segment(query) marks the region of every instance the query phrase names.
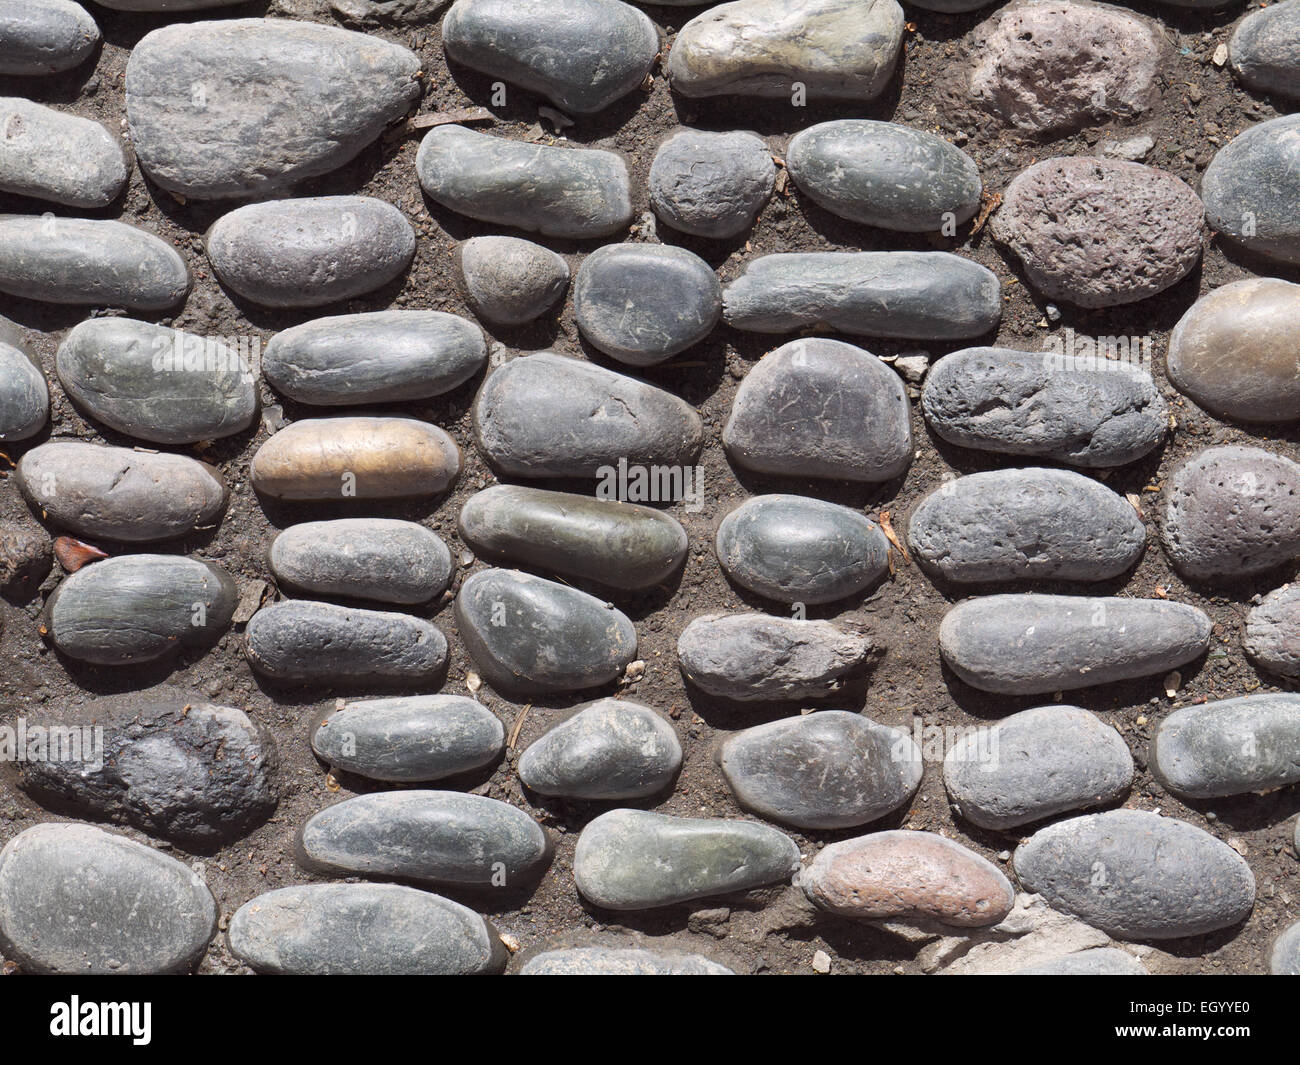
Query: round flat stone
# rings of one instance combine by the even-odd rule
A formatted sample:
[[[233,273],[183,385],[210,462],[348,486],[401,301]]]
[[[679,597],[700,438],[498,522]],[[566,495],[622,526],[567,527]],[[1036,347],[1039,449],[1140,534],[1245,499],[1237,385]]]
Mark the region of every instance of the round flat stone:
[[[1146,531],[1135,507],[1125,498],[1099,482],[1076,472],[1042,468],[985,471],[955,478],[922,499],[908,520],[907,540],[920,565],[934,575],[957,582],[1050,579],[1100,581],[1119,576],[1135,565],[1145,549]]]
[[[638,976],[655,975],[672,976],[735,975],[733,971],[698,954],[670,954],[638,948],[615,948],[588,947],[545,951],[535,955],[520,968],[518,975],[563,976]]]
[[[568,266],[563,258],[546,248],[521,238],[502,236],[473,237],[458,247],[458,260],[467,297],[476,314],[488,322],[509,326],[531,322],[553,308],[565,293],[570,275]]]
[[[851,119],[819,123],[793,136],[786,156],[789,173],[799,190],[816,204],[841,217],[885,229],[912,232],[931,232],[950,227],[951,232],[974,216],[979,207],[982,187],[978,166],[966,153],[934,134],[893,123]]]
[[[446,638],[433,623],[405,614],[358,609],[325,602],[286,600],[257,612],[246,627],[245,652],[255,672],[275,681],[320,684],[412,684],[431,681],[445,667],[448,649]]]
[[[1246,651],[1257,664],[1274,673],[1287,677],[1300,677],[1300,585],[1287,584],[1264,597],[1247,615],[1243,643]]]
[[[1202,175],[1201,191],[1208,223],[1225,238],[1249,251],[1280,263],[1300,264],[1300,219],[1293,207],[1300,193],[1300,114],[1290,114],[1249,127],[1218,151]]]
[[[598,907],[620,911],[650,909],[706,897],[744,891],[790,880],[800,863],[799,847],[787,835],[766,825],[740,820],[682,818],[640,810],[620,809],[603,814],[589,823],[580,834],[574,857],[574,879],[582,896]]]
[[[885,482],[906,472],[914,454],[909,408],[901,377],[871,353],[840,341],[812,338],[793,341],[765,355],[747,374],[736,393],[729,418],[723,430],[723,443],[732,462],[754,472],[785,476],[841,479],[859,482]]]
[[[1127,793],[1134,775],[1134,761],[1121,735],[1091,712],[1075,706],[1053,704],[1016,713],[990,727],[966,734],[951,747],[943,762],[944,784],[954,807],[964,820],[985,829],[1007,830],[1060,813],[1118,801]]]
[[[815,905],[839,916],[860,919],[934,921],[947,926],[974,928],[998,924],[1011,910],[1016,896],[1011,884],[998,868],[976,853],[935,833],[903,830],[878,832],[828,845],[801,872],[796,882]]]
[[[327,808],[311,817],[299,832],[295,857],[308,870],[335,874],[401,878],[426,883],[480,889],[514,890],[539,878],[552,858],[552,844],[545,830],[523,811],[492,798],[449,791],[410,790],[374,793],[351,798]]]
[[[505,730],[500,720],[483,705],[468,697],[449,695],[425,695],[354,701],[319,715],[310,732],[311,749],[332,768],[383,781],[405,783],[432,781],[478,769],[495,762],[505,747]]]
[[[838,600],[866,590],[887,571],[889,542],[876,524],[855,510],[809,497],[774,494],[753,497],[724,517],[715,536],[718,562],[732,581],[755,593],[783,603],[821,604]]]
[[[45,75],[71,69],[79,65],[93,53],[100,41],[100,33],[94,20],[81,5],[70,0],[0,0],[0,75]]]
[[[326,406],[396,402],[426,399],[452,391],[471,379],[487,362],[487,347],[482,331],[470,321],[449,313],[421,310],[396,310],[318,318],[278,333],[266,344],[261,369],[272,386],[286,397],[303,403]]]
[[[877,723],[862,715],[833,709],[771,722],[736,733],[724,741],[719,752],[719,766],[739,805],[765,818],[800,828],[829,829],[856,827],[886,816],[910,801],[920,783],[923,770],[921,751],[905,731]]]
[[[27,502],[52,522],[79,535],[135,543],[163,540],[187,535],[219,524],[229,497],[227,486],[216,468],[185,456],[97,445],[77,440],[54,440],[28,451],[19,462],[14,479]]]
[[[1300,97],[1300,4],[1290,0],[1264,9],[1250,12],[1238,25],[1229,42],[1229,61],[1233,70],[1245,85],[1260,92],[1273,93],[1292,98]]]
[[[262,894],[241,906],[230,919],[228,935],[231,952],[258,973],[305,976],[338,975],[474,975],[500,972],[508,956],[495,931],[477,913],[453,901],[410,887],[392,884],[313,884],[283,888]]]
[[[435,532],[414,522],[377,518],[357,518],[302,523],[288,528],[274,539],[269,554],[270,569],[280,584],[311,594],[413,605],[427,602],[444,592],[452,577],[452,561],[448,548]]]
[[[939,646],[945,662],[961,680],[981,690],[1002,694],[1042,694],[1162,674],[1194,660],[1206,651],[1211,633],[1210,619],[1198,608],[1164,600],[1021,594],[981,596],[962,602],[949,611],[939,627]]]
[[[582,336],[600,351],[630,366],[653,366],[704,340],[721,317],[721,285],[706,261],[684,249],[668,245],[624,244],[603,246],[584,259],[574,281],[574,315]]]
[[[77,208],[103,208],[114,202],[126,185],[129,174],[127,158],[120,142],[102,124],[20,98],[0,98],[0,130],[5,130],[0,145],[0,190]],[[0,56],[5,54],[3,10],[0,6]],[[5,59],[0,57],[0,68],[4,67]]]
[[[1147,970],[1138,959],[1118,948],[1093,948],[1016,970],[1008,975],[1024,976],[1066,975],[1095,976],[1113,975],[1118,976],[1133,976],[1148,975]]]
[[[921,407],[930,430],[951,444],[999,453],[1030,456],[1088,468],[1106,468],[1134,462],[1160,445],[1168,429],[1168,408],[1148,371],[1105,358],[984,347],[961,350],[945,356],[930,368],[922,390]]]
[[[90,826],[72,823],[46,823],[29,828],[11,839],[0,853],[0,953],[33,973],[91,975],[184,973],[193,969],[205,952],[217,926],[217,905],[201,877],[180,861],[140,843]]]
[[[0,442],[24,440],[36,435],[45,427],[49,413],[49,391],[43,372],[35,360],[24,351],[0,340]]]
[[[695,236],[717,239],[733,238],[748,230],[772,194],[777,171],[771,152],[761,138],[750,132],[713,132],[681,128],[668,137],[657,149],[648,174],[650,204],[660,219],[675,229]]]
[[[527,787],[540,794],[580,800],[619,800],[645,798],[661,793],[670,786],[682,763],[682,749],[672,724],[655,710],[629,701],[606,698],[578,707],[575,712],[527,747],[518,761],[518,774]]]
[[[1145,811],[1117,810],[1058,822],[1041,829],[1018,847],[1013,858],[1016,875],[1024,889],[1042,895],[1051,907],[1077,917],[1117,938],[1133,940],[1166,940],[1198,935],[1235,925],[1250,915],[1255,899],[1255,880],[1247,863],[1226,844],[1191,824]]]
[[[1300,975],[1300,922],[1296,922],[1283,931],[1274,942],[1270,955],[1270,973],[1274,975]]]
[[[463,583],[455,601],[455,614],[461,639],[485,680],[502,691],[574,691],[602,685],[619,677],[636,655],[637,635],[632,621],[619,610],[579,590],[518,571],[491,569],[474,574]]]
[[[449,59],[494,78],[498,78],[544,96],[566,112],[580,115],[595,114],[639,87],[650,72],[659,51],[659,34],[653,22],[642,12],[618,0],[538,0],[522,5],[512,0],[465,0],[454,5],[442,23],[442,42]]]
[[[688,547],[687,533],[673,517],[649,507],[515,485],[497,485],[473,494],[461,509],[458,526],[461,537],[480,556],[497,563],[523,565],[624,590],[637,590],[659,586],[682,568]]]
[[[454,441],[443,430],[417,419],[398,417],[341,416],[298,421],[281,430],[260,446],[249,466],[253,485],[258,492],[274,498],[291,500],[332,501],[351,499],[427,498],[444,492],[454,480],[460,469],[460,452]]]

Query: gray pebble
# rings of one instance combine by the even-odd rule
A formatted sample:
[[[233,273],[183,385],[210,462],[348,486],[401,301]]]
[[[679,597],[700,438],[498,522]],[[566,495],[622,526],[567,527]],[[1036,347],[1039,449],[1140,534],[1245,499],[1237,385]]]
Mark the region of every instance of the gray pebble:
[[[1125,976],[1147,975],[1147,970],[1138,959],[1118,948],[1095,948],[1077,952],[1014,971],[1008,975],[1021,976],[1063,975],[1102,976],[1106,975]]]
[[[0,75],[44,75],[72,69],[87,59],[99,44],[100,33],[94,20],[81,5],[70,0],[0,0]]]
[[[0,525],[0,593],[9,598],[28,597],[50,572],[53,560],[51,540],[43,531],[26,523],[2,521]]]
[[[947,793],[961,818],[981,828],[1004,831],[1064,812],[1120,801],[1129,790],[1135,769],[1127,744],[1116,730],[1085,709],[1069,705],[1035,707],[1012,715],[987,728],[966,734],[950,748],[944,760],[943,776]]]
[[[939,642],[944,661],[961,680],[981,690],[1003,694],[1042,694],[1162,674],[1194,660],[1206,651],[1212,629],[1208,616],[1194,607],[1164,600],[1129,598],[1101,598],[1032,594],[982,596],[964,601],[950,610],[940,625]]]
[[[546,248],[521,238],[502,236],[473,237],[459,246],[458,259],[468,299],[476,314],[484,320],[501,325],[518,325],[533,321],[555,306],[566,290],[570,275],[568,266],[563,258]]]
[[[309,594],[413,605],[428,602],[445,590],[451,580],[452,562],[448,548],[435,532],[414,522],[378,517],[308,522],[292,526],[277,535],[269,551],[269,567],[279,583]]]
[[[1119,939],[1162,940],[1199,935],[1237,924],[1250,914],[1255,898],[1255,880],[1247,863],[1225,843],[1186,822],[1139,810],[1118,810],[1066,820],[1043,828],[1018,847],[1013,858],[1016,875],[1026,890],[1042,895],[1051,907],[1071,914]]]
[[[661,143],[653,159],[648,176],[650,204],[660,219],[675,229],[699,237],[722,239],[733,238],[748,230],[772,194],[777,171],[771,153],[762,139],[749,132],[713,132],[681,128]]]
[[[1300,975],[1300,922],[1296,922],[1283,931],[1274,941],[1270,955],[1270,974],[1275,975]]]
[[[674,976],[735,975],[733,971],[698,954],[671,954],[639,948],[614,948],[589,947],[545,951],[535,955],[520,968],[518,975],[562,976],[638,976],[655,975]]]
[[[1224,237],[1254,253],[1280,263],[1300,264],[1300,217],[1293,207],[1300,196],[1300,114],[1289,114],[1250,127],[1217,152],[1202,176],[1201,191],[1208,223]]]
[[[1300,585],[1288,584],[1269,593],[1247,615],[1243,643],[1246,651],[1255,662],[1269,671],[1288,678],[1300,677]]]
[[[1246,86],[1261,92],[1277,94],[1294,99],[1300,96],[1300,1],[1289,0],[1264,9],[1250,12],[1238,25],[1229,42],[1229,62],[1239,78]]]
[[[113,202],[125,187],[130,172],[122,144],[101,124],[21,98],[0,98],[0,184],[0,190],[78,208],[102,208]]]
[[[49,413],[49,389],[41,368],[27,352],[0,340],[0,442],[25,440],[37,434],[45,427]]]
[[[448,0],[329,0],[330,11],[343,22],[363,26],[396,26],[417,25],[436,21],[448,4]]]

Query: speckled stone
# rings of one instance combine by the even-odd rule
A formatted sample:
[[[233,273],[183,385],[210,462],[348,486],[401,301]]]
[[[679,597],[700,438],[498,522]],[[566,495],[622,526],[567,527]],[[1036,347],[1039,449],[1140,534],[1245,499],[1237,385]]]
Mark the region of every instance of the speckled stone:
[[[44,75],[72,69],[87,59],[99,44],[100,34],[95,21],[81,5],[70,0],[0,0],[0,75]]]
[[[1267,670],[1285,677],[1300,677],[1300,585],[1287,584],[1264,597],[1247,615],[1243,643],[1246,651],[1255,662]]]
[[[749,132],[714,132],[680,128],[661,143],[652,161],[648,177],[650,205],[661,220],[681,232],[705,238],[722,239],[734,238],[749,229],[773,192],[776,175],[775,161],[763,139]]]
[[[1290,114],[1251,126],[1218,151],[1202,175],[1201,188],[1208,223],[1230,242],[1267,259],[1286,264],[1300,264],[1300,215],[1293,208],[1300,194],[1300,114]]]
[[[1292,98],[1300,97],[1300,2],[1288,0],[1263,9],[1250,12],[1238,25],[1229,42],[1229,63],[1243,84],[1260,92],[1273,93]]]
[[[126,185],[129,174],[127,158],[121,143],[102,124],[17,97],[0,98],[0,190],[76,208],[103,208],[114,202]],[[0,28],[0,70],[5,66],[3,32]],[[4,26],[4,14],[0,8],[0,27]]]
[[[0,592],[8,599],[30,598],[35,589],[50,572],[53,560],[51,541],[43,531],[25,522],[0,521]]]
[[[532,322],[556,306],[567,288],[570,274],[566,261],[551,250],[521,238],[502,236],[483,236],[469,239],[458,247],[458,261],[468,300],[477,315],[488,322],[509,326]]]
[[[614,948],[589,947],[543,951],[533,956],[519,970],[519,975],[562,976],[644,976],[651,975],[678,976],[735,975],[733,971],[698,954],[672,954],[637,948]]]
[[[27,353],[0,340],[0,442],[26,440],[40,432],[45,427],[49,414],[49,389],[41,368]]]

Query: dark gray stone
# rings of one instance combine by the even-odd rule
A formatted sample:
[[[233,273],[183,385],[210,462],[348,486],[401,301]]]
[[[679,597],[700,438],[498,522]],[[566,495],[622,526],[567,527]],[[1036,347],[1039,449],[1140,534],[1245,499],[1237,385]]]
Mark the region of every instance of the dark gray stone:
[[[16,595],[34,590],[50,572],[53,560],[51,541],[42,530],[29,525],[3,521],[0,525],[0,591],[7,595]]]
[[[572,867],[579,892],[595,906],[618,911],[649,909],[705,897],[740,892],[790,880],[800,863],[799,848],[792,839],[774,828],[754,822],[739,820],[681,818],[641,810],[619,809],[604,814],[589,823],[580,834]]]
[[[904,730],[879,724],[863,715],[837,710],[828,710],[769,722],[731,735],[721,746],[718,764],[739,805],[765,818],[801,828],[835,829],[859,826],[886,816],[909,802],[919,786],[923,771],[922,752]]]
[[[749,132],[713,132],[681,128],[661,143],[652,161],[648,177],[650,204],[660,219],[681,232],[705,238],[724,239],[735,237],[748,230],[774,191],[776,165],[764,140]]]
[[[103,747],[94,763],[57,760],[23,762],[21,786],[41,803],[59,808],[67,804],[83,816],[125,823],[154,836],[199,849],[213,848],[248,834],[270,816],[277,804],[272,779],[278,761],[273,740],[240,709],[211,703],[203,697],[170,687],[97,699],[58,724],[84,730],[102,728]]]
[[[735,975],[733,971],[698,954],[670,954],[639,948],[614,948],[589,947],[546,951],[536,954],[520,968],[518,975],[563,976],[638,976],[657,975],[672,976]]]
[[[351,798],[320,811],[307,821],[297,837],[296,857],[309,870],[334,874],[393,877],[434,884],[480,889],[513,890],[539,879],[552,858],[552,845],[547,832],[523,811],[493,798],[447,791],[411,790],[374,793]]]
[[[320,684],[378,685],[427,683],[438,674],[446,663],[448,647],[444,634],[430,622],[404,614],[359,609],[323,602],[288,600],[258,611],[246,626],[245,650],[252,667],[260,674],[275,681]]]
[[[87,59],[99,44],[100,33],[94,20],[81,5],[70,0],[0,0],[0,75],[45,75],[74,68]]]
[[[1237,924],[1250,914],[1255,898],[1255,880],[1247,863],[1226,844],[1188,823],[1145,811],[1118,810],[1066,820],[1043,828],[1016,848],[1014,870],[1024,889],[1042,895],[1049,905],[1079,918],[1119,939],[1162,940],[1199,935]]]
[[[877,525],[856,510],[808,497],[775,494],[755,496],[728,514],[717,528],[716,549],[720,565],[733,581],[756,594],[784,603],[824,604],[860,593],[887,571],[889,542]]]
[[[56,304],[158,311],[175,308],[186,300],[193,280],[185,263],[173,246],[151,233],[118,221],[42,216],[0,215],[0,291],[11,296]]]
[[[721,317],[722,291],[716,275],[706,262],[687,250],[668,245],[624,244],[603,246],[584,259],[575,278],[573,313],[582,336],[601,352],[632,366],[656,365],[705,339]]]
[[[0,442],[24,440],[36,435],[45,427],[49,413],[49,395],[48,386],[41,368],[27,353],[0,340]]]
[[[796,620],[759,614],[709,614],[692,620],[681,633],[676,647],[682,672],[691,683],[711,695],[741,701],[815,699],[828,697],[839,691],[846,679],[865,671],[876,648],[864,632],[827,621]]]
[[[982,184],[977,164],[964,152],[935,134],[888,122],[848,119],[821,123],[803,130],[792,139],[786,156],[789,173],[799,190],[820,206],[842,218],[886,229],[910,232],[946,231],[949,235],[974,216],[980,205]]]
[[[611,151],[535,145],[477,132],[453,124],[433,128],[422,142],[415,162],[420,183],[429,198],[456,212],[478,220],[550,236],[583,239],[608,236],[628,226],[632,218],[628,172],[623,157]]]
[[[170,539],[217,526],[230,496],[226,484],[215,468],[186,456],[96,445],[78,440],[54,440],[28,451],[19,462],[14,481],[28,503],[48,520],[81,536],[137,543]]]
[[[921,405],[928,426],[948,443],[1000,453],[1031,456],[1089,468],[1118,466],[1137,460],[1161,444],[1168,429],[1168,408],[1147,371],[1119,361],[1049,351],[1033,352],[983,347],[960,350],[944,357],[929,369],[922,392]]]
[[[48,599],[42,624],[57,648],[69,657],[95,665],[136,665],[158,659],[180,648],[213,644],[229,624],[239,596],[233,579],[217,565],[181,556],[141,554],[107,558],[67,576]]]
[[[530,789],[544,795],[583,800],[618,800],[647,798],[668,789],[682,763],[682,749],[672,724],[656,711],[636,703],[606,698],[581,706],[569,717],[546,732],[523,752],[518,763],[519,777]]]
[[[1202,176],[1201,191],[1208,223],[1229,241],[1268,259],[1288,264],[1300,264],[1300,215],[1293,208],[1300,194],[1300,114],[1290,114],[1263,122],[1244,131],[1217,152]]]
[[[1147,975],[1147,970],[1138,959],[1118,948],[1096,948],[1085,950],[1016,970],[1008,975],[1022,976],[1065,975],[1102,976],[1106,975],[1125,976]]]
[[[1287,584],[1264,597],[1247,615],[1243,643],[1246,651],[1257,664],[1274,673],[1287,677],[1300,677],[1300,585]]]
[[[500,720],[488,708],[468,697],[441,694],[354,701],[327,711],[317,719],[310,732],[312,751],[334,768],[376,780],[406,783],[433,781],[488,766],[500,756],[505,746],[505,730]]]
[[[1261,92],[1277,94],[1294,99],[1300,96],[1300,2],[1289,0],[1264,9],[1250,12],[1238,25],[1229,42],[1229,62],[1239,78],[1246,86]]]
[[[732,462],[755,472],[784,476],[828,478],[864,482],[885,482],[904,473],[914,458],[909,406],[900,376],[871,353],[843,342],[821,338],[795,340],[767,354],[749,371],[736,392],[730,416],[723,430],[723,443]]]
[[[132,50],[126,72],[126,106],[132,142],[142,169],[160,187],[194,200],[262,196],[287,191],[300,181],[330,172],[353,159],[391,123],[402,117],[420,97],[420,59],[411,51],[376,37],[313,23],[283,19],[248,18],[172,24],[148,33]]]
[[[72,823],[46,823],[29,828],[11,839],[0,854],[0,953],[32,973],[87,975],[185,973],[195,968],[217,928],[217,905],[202,878],[178,860],[135,841],[90,826]]]
[[[703,443],[703,422],[694,408],[676,396],[650,384],[580,360],[545,351],[513,359],[489,373],[474,403],[475,440],[501,474],[522,477],[599,477],[623,461],[628,466],[690,466],[698,456]]]
[[[630,590],[649,589],[666,581],[682,568],[688,547],[687,533],[674,518],[651,507],[513,485],[498,485],[473,494],[460,511],[459,526],[460,537],[480,555],[492,562],[523,565],[595,582],[611,588]]]
[[[458,247],[458,259],[468,299],[478,317],[500,325],[518,325],[533,321],[555,306],[566,290],[570,275],[568,266],[563,258],[546,248],[521,238],[502,236],[473,237]]]
[[[1146,530],[1136,509],[1126,498],[1097,481],[1075,472],[1042,468],[984,471],[953,479],[922,499],[908,520],[907,540],[920,565],[934,575],[957,582],[1047,579],[1099,581],[1119,576],[1137,563],[1146,545]]]
[[[1001,287],[995,275],[983,266],[948,252],[824,252],[771,254],[749,261],[743,274],[724,289],[724,320],[738,330],[776,334],[817,326],[849,334],[920,340],[955,340],[977,337],[995,328],[1001,315]]]
[[[503,691],[574,691],[602,685],[619,677],[636,655],[637,635],[632,621],[619,610],[579,590],[518,571],[493,569],[478,572],[464,582],[455,601],[455,614],[461,639],[486,681]]]
[[[129,174],[127,158],[120,142],[100,123],[50,108],[24,98],[0,98],[0,190],[78,208],[103,208],[114,201],[126,185]],[[0,27],[5,18],[0,11]],[[0,42],[0,55],[5,47]]]
[[[508,955],[494,929],[475,912],[455,902],[416,888],[392,884],[311,884],[283,888],[262,894],[241,906],[230,920],[228,936],[231,952],[257,972],[278,975],[424,975],[451,976],[496,973],[503,968]]]
[[[1164,600],[1021,594],[982,596],[962,602],[949,611],[940,626],[939,642],[944,661],[960,679],[981,690],[1003,694],[1042,694],[1162,674],[1195,659],[1206,651],[1212,629],[1208,616],[1194,607]]]
[[[330,11],[344,23],[365,27],[418,25],[433,22],[449,4],[452,0],[329,0]]]
[[[1275,975],[1300,975],[1300,922],[1296,922],[1283,931],[1274,942],[1270,955],[1270,974]]]
[[[512,0],[458,0],[442,23],[442,42],[448,58],[493,78],[513,83],[547,98],[564,111],[580,115],[595,114],[638,88],[649,73],[659,51],[659,34],[654,24],[644,13],[618,0],[538,0],[522,5]]]
[[[1007,830],[1067,811],[1111,803],[1122,799],[1132,784],[1135,763],[1124,740],[1116,730],[1088,711],[1071,705],[1053,705],[1024,710],[980,731],[968,734],[951,747],[944,760],[944,783],[954,807],[963,819],[984,829]]]
[[[61,383],[74,403],[91,417],[127,435],[156,443],[181,444],[207,441],[243,432],[253,424],[259,409],[255,366],[227,342],[127,318],[98,318],[83,322],[66,335],[57,352],[56,369]]]
[[[394,310],[319,318],[277,333],[266,346],[261,367],[269,383],[284,395],[299,402],[327,406],[394,402],[427,399],[453,390],[471,379],[486,363],[487,351],[483,332],[471,322],[452,314],[425,310]]]

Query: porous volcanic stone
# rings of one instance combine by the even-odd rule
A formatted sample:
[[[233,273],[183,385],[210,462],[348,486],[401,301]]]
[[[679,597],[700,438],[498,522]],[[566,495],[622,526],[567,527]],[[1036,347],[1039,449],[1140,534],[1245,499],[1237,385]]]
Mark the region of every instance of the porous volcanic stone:
[[[673,228],[695,236],[718,239],[735,237],[748,230],[772,194],[776,175],[775,161],[763,140],[752,132],[714,132],[680,128],[661,143],[653,159],[648,176],[650,203],[658,217]]]
[[[122,145],[102,124],[20,98],[0,98],[0,190],[77,208],[104,208],[113,202],[125,187],[129,175],[128,162]],[[5,52],[0,28],[0,57]],[[4,13],[0,8],[0,27],[4,26]],[[0,69],[6,63],[0,58]]]

